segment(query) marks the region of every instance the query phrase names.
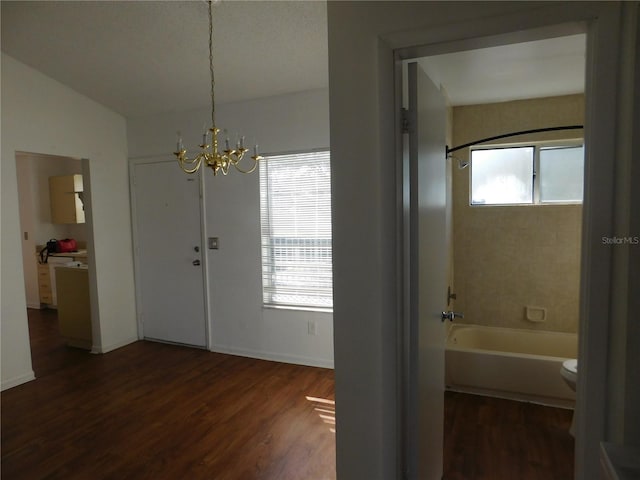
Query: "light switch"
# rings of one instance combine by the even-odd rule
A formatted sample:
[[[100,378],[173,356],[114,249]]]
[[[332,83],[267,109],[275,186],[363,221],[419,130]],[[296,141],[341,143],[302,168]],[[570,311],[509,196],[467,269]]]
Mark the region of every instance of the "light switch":
[[[211,249],[218,249],[219,247],[219,238],[217,237],[208,237],[208,248]]]

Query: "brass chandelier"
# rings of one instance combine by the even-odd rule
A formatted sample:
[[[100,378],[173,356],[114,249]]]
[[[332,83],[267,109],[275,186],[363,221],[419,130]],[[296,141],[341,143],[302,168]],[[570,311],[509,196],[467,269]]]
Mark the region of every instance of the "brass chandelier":
[[[225,150],[218,150],[218,134],[221,130],[215,126],[215,105],[214,88],[215,84],[213,62],[213,33],[212,10],[212,1],[208,0],[209,33],[209,60],[211,87],[211,128],[204,130],[202,144],[198,145],[202,150],[193,158],[188,158],[186,149],[184,148],[180,132],[178,132],[177,150],[175,154],[180,168],[186,173],[191,174],[197,172],[203,163],[212,169],[214,176],[220,172],[224,175],[228,174],[231,166],[242,173],[251,173],[256,169],[259,160],[263,158],[258,153],[258,145],[254,146],[254,155],[250,157],[253,162],[245,169],[239,166],[248,150],[244,145],[244,137],[240,138],[234,148],[230,148],[229,139],[225,139]],[[209,132],[211,140],[208,144]]]

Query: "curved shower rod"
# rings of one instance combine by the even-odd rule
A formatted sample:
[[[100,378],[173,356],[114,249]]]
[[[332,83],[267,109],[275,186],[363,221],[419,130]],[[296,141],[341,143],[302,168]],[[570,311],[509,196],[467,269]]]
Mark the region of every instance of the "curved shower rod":
[[[569,126],[565,126],[551,127],[527,130],[515,132],[494,136],[471,142],[451,148],[447,144],[446,149],[446,157],[448,158],[451,153],[468,147],[487,142],[494,140],[520,135],[554,131],[566,130],[583,129],[584,125],[571,125]]]

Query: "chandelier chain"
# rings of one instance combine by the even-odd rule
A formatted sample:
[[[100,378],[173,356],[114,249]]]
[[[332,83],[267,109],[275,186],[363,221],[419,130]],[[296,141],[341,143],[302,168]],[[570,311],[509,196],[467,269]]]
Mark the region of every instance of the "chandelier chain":
[[[211,91],[212,117],[212,128],[216,127],[215,126],[215,110],[214,91],[215,81],[214,77],[213,60],[213,31],[212,8],[212,2],[213,1],[209,0],[208,3],[209,30],[209,64],[211,83]]]

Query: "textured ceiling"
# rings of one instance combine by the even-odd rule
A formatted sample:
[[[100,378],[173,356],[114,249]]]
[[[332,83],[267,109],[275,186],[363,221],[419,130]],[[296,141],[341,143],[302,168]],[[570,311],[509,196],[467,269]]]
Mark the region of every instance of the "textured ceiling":
[[[201,0],[194,1],[105,1],[1,2],[2,30],[1,43],[2,51],[104,105],[128,117],[199,108],[209,105],[208,34],[207,4]],[[214,4],[214,60],[216,79],[216,101],[228,102],[328,87],[327,23],[326,3],[318,1],[221,1]]]
[[[207,4],[201,0],[185,1],[1,1],[1,43],[2,51],[100,103],[128,117],[202,108],[209,105],[208,40]],[[219,103],[252,99],[328,87],[327,11],[325,1],[245,1],[221,0],[214,5],[214,58],[216,77],[216,99]],[[582,92],[584,87],[584,35],[574,36],[439,56],[420,60],[430,75],[445,87],[453,104],[471,104]]]

